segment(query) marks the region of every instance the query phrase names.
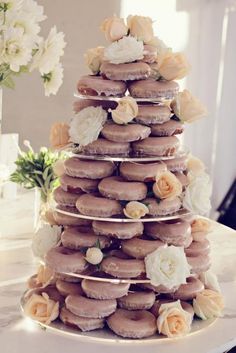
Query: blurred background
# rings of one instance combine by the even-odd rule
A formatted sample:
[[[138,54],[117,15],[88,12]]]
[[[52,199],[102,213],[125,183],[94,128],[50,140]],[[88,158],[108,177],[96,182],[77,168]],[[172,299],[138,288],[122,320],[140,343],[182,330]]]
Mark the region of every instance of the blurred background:
[[[184,142],[194,154],[203,160],[213,180],[213,197],[212,201],[214,212],[221,205],[222,213],[234,201],[236,188],[232,186],[236,175],[235,153],[236,149],[236,118],[234,114],[234,103],[236,88],[236,1],[230,0],[101,0],[71,0],[67,1],[59,0],[38,0],[38,3],[44,6],[48,19],[42,23],[44,36],[55,23],[57,28],[65,33],[67,45],[63,59],[64,69],[64,83],[56,97],[45,98],[39,77],[35,73],[18,78],[15,90],[4,90],[3,103],[3,133],[14,132],[19,133],[21,142],[25,139],[30,140],[34,148],[49,144],[48,138],[51,124],[56,121],[68,121],[72,114],[73,93],[79,76],[88,72],[84,64],[83,54],[88,48],[100,45],[106,45],[103,34],[99,31],[99,25],[104,18],[115,14],[126,17],[130,14],[149,16],[155,21],[154,26],[155,34],[176,51],[184,51],[192,65],[192,70],[187,79],[181,81],[181,88],[187,87],[208,106],[209,116],[203,120],[186,127]],[[225,197],[231,187],[230,193]]]

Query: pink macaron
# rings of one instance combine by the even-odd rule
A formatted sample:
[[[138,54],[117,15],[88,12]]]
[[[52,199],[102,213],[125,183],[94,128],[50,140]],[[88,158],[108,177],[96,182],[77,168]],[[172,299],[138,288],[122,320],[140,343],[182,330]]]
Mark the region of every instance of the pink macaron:
[[[79,93],[84,95],[97,96],[122,96],[125,94],[127,87],[126,88],[126,83],[123,81],[115,81],[104,79],[103,77],[99,76],[88,75],[86,76],[82,76],[78,82],[77,87]]]
[[[132,148],[136,155],[167,156],[171,156],[176,153],[179,147],[180,143],[177,137],[173,136],[170,136],[166,137],[149,137],[141,141],[137,141],[132,143]]]
[[[177,82],[173,81],[157,81],[153,79],[146,79],[148,80],[143,80],[131,82],[128,87],[131,96],[136,98],[140,98],[163,99],[163,98],[168,99],[172,99],[177,94],[179,90],[179,86]]]
[[[147,63],[143,62],[138,62],[119,64],[113,64],[106,61],[105,60],[102,64],[100,69],[101,75],[108,79],[115,81],[130,81],[143,79],[147,79],[150,75],[151,71],[150,67]]]

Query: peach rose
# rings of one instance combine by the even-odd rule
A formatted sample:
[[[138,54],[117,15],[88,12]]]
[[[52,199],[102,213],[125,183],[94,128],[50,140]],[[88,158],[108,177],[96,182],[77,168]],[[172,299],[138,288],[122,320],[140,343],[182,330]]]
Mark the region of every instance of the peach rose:
[[[198,158],[193,156],[191,156],[187,161],[187,169],[194,175],[198,175],[205,171],[205,166],[203,162]]]
[[[169,337],[178,337],[183,336],[190,332],[192,319],[192,315],[188,312],[184,310],[181,305],[179,300],[171,303],[161,304],[159,311],[159,315],[157,319],[157,324],[158,332]]]
[[[42,265],[40,265],[38,269],[36,280],[37,284],[39,284],[42,286],[46,287],[46,286],[55,282],[54,279],[54,271],[50,268],[46,266]]]
[[[158,70],[160,74],[164,79],[169,80],[181,79],[187,75],[189,73],[190,69],[190,65],[187,60],[184,54],[182,53],[174,53],[171,51],[167,51],[157,56]]]
[[[218,292],[208,289],[206,289],[201,292],[197,294],[196,299],[193,300],[193,306],[195,314],[203,320],[211,319],[212,318],[217,317],[221,317],[222,316],[222,312],[224,308],[224,301],[222,295]]]
[[[113,121],[118,124],[126,124],[132,121],[138,114],[138,106],[134,98],[130,97],[124,97],[119,100],[118,105],[115,110],[109,110],[111,113]]]
[[[211,223],[207,219],[203,218],[196,218],[191,224],[191,233],[200,232],[208,233],[209,232],[211,227]]]
[[[167,47],[167,45],[159,38],[155,36],[156,37],[154,37],[148,42],[146,44],[154,46],[157,50],[157,55],[159,55],[169,52],[171,52],[171,48]]]
[[[52,167],[53,169],[54,174],[58,177],[62,176],[65,172],[64,164],[64,160],[57,160],[53,165]]]
[[[106,40],[112,42],[116,41],[127,35],[128,29],[123,19],[116,16],[114,16],[109,18],[108,18],[103,21],[100,27],[101,31],[104,32]]]
[[[45,223],[47,223],[51,226],[58,225],[55,219],[54,214],[54,210],[52,209],[48,209],[47,209],[44,214],[43,212],[42,219]]]
[[[33,319],[45,324],[49,324],[56,319],[59,315],[59,302],[55,302],[55,301],[50,299],[48,295],[48,294],[43,292],[41,295],[37,294],[31,294],[33,295],[29,298],[24,307],[24,311],[26,315]]]
[[[59,122],[52,124],[52,126],[50,132],[50,144],[53,149],[58,149],[62,148],[69,143],[69,127],[67,123]]]
[[[161,173],[156,176],[156,181],[153,186],[153,191],[156,196],[157,197],[161,199],[172,199],[176,197],[181,195],[182,191],[182,186],[181,182],[177,179],[175,175],[169,171],[166,171]]]
[[[87,67],[91,70],[93,74],[95,74],[99,73],[103,58],[104,51],[104,47],[99,46],[99,47],[88,49],[84,56]]]
[[[123,210],[124,213],[127,218],[138,219],[139,219],[149,213],[149,210],[147,206],[140,202],[134,201],[130,201],[132,202],[127,203],[125,208]]]
[[[150,42],[153,38],[153,33],[152,20],[150,17],[138,16],[133,16],[131,15],[127,17],[127,22],[130,33],[130,35],[145,43],[146,43]]]
[[[204,117],[207,115],[207,110],[203,104],[187,90],[182,91],[184,92],[179,92],[176,97],[171,103],[171,107],[177,117],[183,122],[191,123]]]

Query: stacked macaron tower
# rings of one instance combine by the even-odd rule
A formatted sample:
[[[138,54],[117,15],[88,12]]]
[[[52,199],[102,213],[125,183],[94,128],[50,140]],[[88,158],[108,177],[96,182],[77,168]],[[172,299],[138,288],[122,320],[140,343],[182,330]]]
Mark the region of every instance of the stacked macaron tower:
[[[174,81],[183,78],[189,71],[189,65],[183,53],[175,53],[153,34],[151,18],[137,16],[129,16],[126,23],[122,18],[114,17],[105,20],[101,27],[110,43],[106,48],[100,47],[88,51],[84,57],[92,73],[79,79],[77,87],[78,91],[74,109],[76,113],[68,126],[73,155],[64,162],[63,173],[60,177],[60,186],[53,192],[57,205],[54,214],[56,223],[62,227],[61,241],[59,246],[51,248],[45,256],[45,266],[31,283],[45,284],[25,303],[25,312],[42,323],[48,323],[58,318],[66,325],[73,326],[81,332],[104,328],[124,338],[169,337],[183,336],[191,332],[194,314],[202,319],[211,319],[220,315],[223,303],[216,277],[210,272],[209,241],[205,238],[210,228],[210,221],[193,215],[208,213],[210,206],[210,183],[203,164],[200,160],[189,155],[185,148],[181,147],[179,136],[183,132],[185,123],[194,121],[204,116],[206,111],[200,102],[187,90],[180,92],[178,83]],[[46,306],[47,315],[37,315],[37,302]]]

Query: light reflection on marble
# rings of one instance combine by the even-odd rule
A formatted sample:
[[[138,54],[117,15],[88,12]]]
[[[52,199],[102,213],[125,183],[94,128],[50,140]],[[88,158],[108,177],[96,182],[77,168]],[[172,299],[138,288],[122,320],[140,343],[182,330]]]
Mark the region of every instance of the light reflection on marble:
[[[37,263],[33,258],[30,247],[33,228],[33,193],[27,193],[20,196],[16,202],[0,201],[1,216],[0,223],[1,234],[0,239],[0,341],[4,348],[4,353],[27,352],[42,353],[41,345],[42,339],[48,351],[57,353],[61,351],[61,347],[66,345],[67,353],[75,353],[75,343],[79,343],[79,351],[83,349],[90,353],[94,352],[95,344],[76,341],[60,336],[55,336],[51,333],[42,331],[30,322],[26,323],[26,319],[22,317],[20,306],[20,299],[26,287],[26,279],[36,271]],[[236,232],[228,228],[213,222],[213,229],[209,237],[211,244],[212,269],[218,274],[225,299],[226,305],[223,318],[219,319],[215,324],[204,331],[200,334],[180,340],[174,349],[182,353],[188,353],[191,344],[191,353],[221,353],[236,345],[236,335],[235,331],[236,321]],[[121,353],[121,346],[117,344],[112,346],[96,344],[96,353]],[[122,346],[122,353],[143,353],[144,349],[143,345],[128,346]],[[173,342],[161,346],[161,353],[173,353]],[[157,347],[148,344],[145,348],[145,353],[154,353]],[[18,345],[20,341],[20,351]]]

